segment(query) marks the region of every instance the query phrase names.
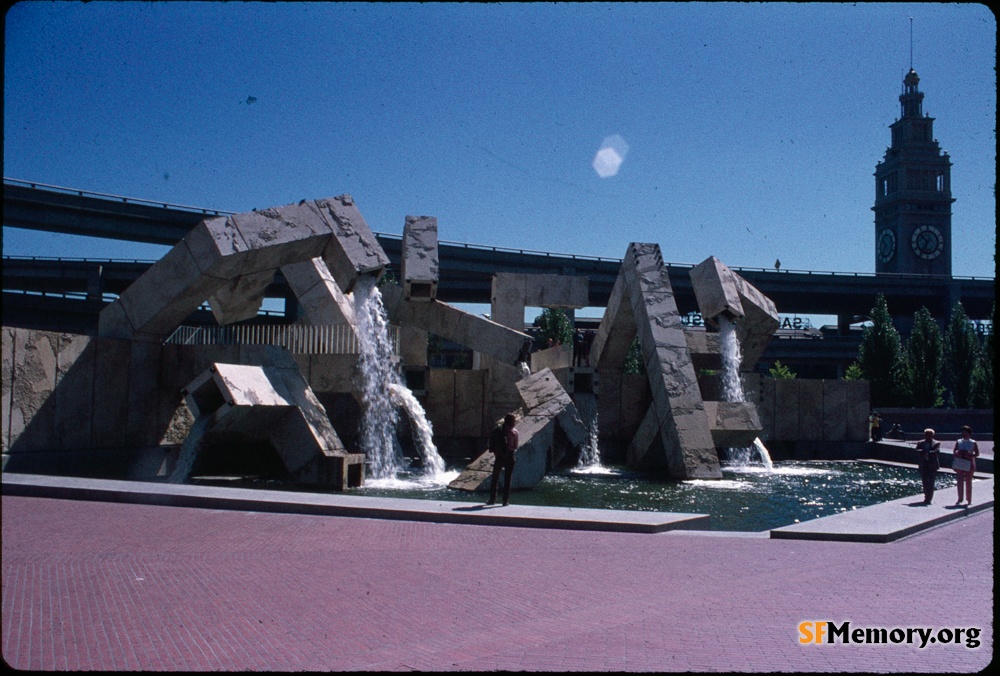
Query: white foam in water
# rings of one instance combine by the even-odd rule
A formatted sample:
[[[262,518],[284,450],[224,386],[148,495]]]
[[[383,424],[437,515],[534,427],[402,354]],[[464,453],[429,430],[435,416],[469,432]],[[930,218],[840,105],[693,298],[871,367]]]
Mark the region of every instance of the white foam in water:
[[[724,316],[719,316],[720,331],[719,338],[722,361],[722,378],[723,400],[729,402],[746,402],[739,371],[742,356],[735,324]],[[742,470],[750,467],[751,451],[755,449],[760,457],[764,470],[768,472],[773,471],[773,465],[768,451],[758,437],[753,441],[753,448],[728,448],[729,464],[732,468]]]
[[[358,366],[361,382],[362,419],[360,441],[362,450],[368,459],[371,481],[394,479],[403,467],[403,456],[396,434],[399,421],[399,406],[403,407],[413,425],[417,444],[425,467],[425,476],[438,480],[444,473],[444,464],[432,440],[432,430],[422,407],[404,383],[396,367],[388,330],[388,323],[379,289],[371,276],[361,276],[353,291],[360,353]]]

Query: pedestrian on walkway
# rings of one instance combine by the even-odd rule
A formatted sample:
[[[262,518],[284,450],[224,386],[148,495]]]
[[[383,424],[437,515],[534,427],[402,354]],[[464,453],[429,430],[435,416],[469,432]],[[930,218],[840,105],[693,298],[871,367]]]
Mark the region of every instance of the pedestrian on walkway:
[[[956,441],[953,453],[952,468],[957,476],[957,489],[958,497],[956,505],[960,505],[963,500],[963,491],[967,500],[967,506],[972,504],[972,487],[973,477],[976,470],[975,458],[979,456],[979,450],[977,442],[972,439],[972,430],[970,426],[966,425],[961,428],[962,432],[962,438]]]
[[[494,430],[490,438],[490,449],[494,454],[494,462],[491,481],[490,497],[486,505],[495,505],[497,494],[498,482],[501,470],[505,470],[504,479],[503,506],[508,506],[513,473],[519,441],[519,433],[515,427],[516,417],[512,414],[507,414],[502,425]]]
[[[871,418],[871,441],[878,442],[882,441],[881,418],[877,411],[873,411]]]
[[[935,440],[935,431],[928,427],[924,432],[924,439],[916,443],[918,454],[918,466],[923,486],[924,500],[923,504],[928,505],[932,503],[935,487],[936,474],[940,466],[939,457],[940,443]]]

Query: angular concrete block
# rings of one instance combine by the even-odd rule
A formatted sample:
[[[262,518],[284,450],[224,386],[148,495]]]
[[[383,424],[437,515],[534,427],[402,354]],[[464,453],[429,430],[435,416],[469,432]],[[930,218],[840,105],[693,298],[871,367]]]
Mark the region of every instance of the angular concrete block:
[[[208,299],[209,305],[214,317],[220,325],[224,325],[255,318],[263,303],[266,290],[274,280],[274,269],[269,269],[262,272],[237,276],[218,288]]]
[[[687,348],[687,342],[665,266],[658,245],[632,243],[623,262],[622,271],[629,297],[649,380],[668,472],[676,478],[721,478],[721,470],[712,440],[694,369]]]
[[[762,428],[755,406],[745,402],[733,402],[705,401],[704,404],[713,441],[717,448],[739,448],[751,446],[755,438],[761,436]]]
[[[723,315],[735,321],[744,315],[733,273],[730,269],[713,256],[691,269],[689,273],[698,306],[703,316],[708,319]]]
[[[318,202],[304,201],[299,203],[236,214],[229,217],[230,222],[239,232],[249,248],[248,260],[242,273],[261,272],[267,269],[276,269],[286,264],[310,259],[321,255],[331,239],[332,229]]]
[[[735,322],[742,355],[742,370],[752,370],[780,322],[773,302],[748,282],[715,258],[711,257],[691,270],[690,274],[699,308],[706,319],[724,316]]]
[[[333,428],[321,403],[296,368],[283,366],[258,366],[217,363],[190,383],[184,391],[187,406],[205,424],[193,426],[197,433],[237,432],[243,435],[267,439],[277,451],[288,471],[300,482],[332,481],[334,488],[344,488],[343,477],[350,475],[358,476],[359,469],[342,466],[360,464],[363,456],[347,453]],[[341,464],[333,463],[332,457],[342,458]]]
[[[558,369],[568,369],[572,364],[573,353],[572,346],[564,345],[557,345],[550,348],[536,351],[530,354],[530,370],[534,372],[548,368],[554,371]]]
[[[55,431],[56,417],[54,393],[58,371],[58,355],[59,333],[21,329],[16,329],[12,336],[14,360],[12,366],[12,383],[9,409],[3,413],[10,416],[10,453],[17,453],[50,450],[55,448],[57,441]]]
[[[437,218],[428,216],[406,216],[403,233],[401,270],[404,295],[405,300],[431,300],[436,298],[439,275]]]
[[[491,320],[502,325],[521,331],[524,327],[527,290],[526,275],[506,273],[498,273],[493,276],[491,292]]]
[[[250,257],[250,246],[244,239],[232,217],[223,216],[204,219],[187,234],[182,241],[201,273],[207,275],[223,279],[229,279],[241,274]]]
[[[510,328],[435,300],[423,302],[408,301],[402,298],[402,288],[387,283],[381,288],[389,321],[395,324],[408,325],[430,332],[505,363],[513,365],[522,352],[526,343],[531,341],[530,336]]]
[[[590,362],[602,370],[622,372],[629,350],[636,335],[636,322],[628,295],[628,287],[623,275],[619,274],[613,286],[609,301],[591,347]]]
[[[129,339],[134,336],[136,330],[129,318],[120,299],[105,306],[98,315],[98,336],[111,339]]]
[[[582,421],[573,401],[550,369],[546,369],[518,381],[515,385],[524,404],[526,415],[536,417],[555,418],[572,446],[577,447],[588,442],[589,433]]]
[[[227,280],[202,274],[186,246],[182,242],[173,248],[162,258],[145,272],[122,293],[116,303],[121,303],[131,325],[136,332],[159,335],[166,337],[206,300],[225,284]],[[110,309],[104,308],[102,315]]]
[[[307,260],[282,266],[281,271],[297,299],[301,308],[304,320],[312,325],[336,325],[347,324],[353,327],[357,325],[353,301],[340,288],[323,260],[318,257]]]
[[[710,333],[704,330],[698,330],[686,329],[685,334],[687,348],[696,371],[705,370],[722,370],[722,359],[718,333]]]
[[[351,292],[358,277],[363,274],[370,274],[378,278],[390,262],[350,196],[345,194],[334,198],[317,200],[316,204],[331,227],[334,237],[330,239],[322,253],[322,257],[342,290],[346,293]]]

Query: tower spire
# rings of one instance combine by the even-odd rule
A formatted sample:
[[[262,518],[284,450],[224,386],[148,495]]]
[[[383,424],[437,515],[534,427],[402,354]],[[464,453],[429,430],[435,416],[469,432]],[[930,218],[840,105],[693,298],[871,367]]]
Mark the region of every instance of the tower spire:
[[[913,18],[911,15],[910,20],[910,70],[913,70]]]

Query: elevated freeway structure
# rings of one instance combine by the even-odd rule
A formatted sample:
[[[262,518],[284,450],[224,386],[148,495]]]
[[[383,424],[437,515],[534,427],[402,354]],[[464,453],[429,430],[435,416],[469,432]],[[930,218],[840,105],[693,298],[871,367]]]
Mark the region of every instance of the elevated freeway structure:
[[[989,319],[995,298],[995,278],[779,270],[730,267],[773,300],[782,314],[838,316],[839,335],[856,350],[856,338],[850,339],[850,324],[866,317],[879,293],[885,296],[892,314],[905,320],[924,306],[937,318],[947,317],[953,304],[960,301],[971,319]],[[231,212],[179,205],[4,179],[4,227],[9,227],[173,246],[203,219]],[[4,256],[3,267],[3,307],[5,324],[90,332],[102,305],[119,293],[151,265],[153,261],[136,261]],[[500,272],[578,275],[589,278],[590,306],[605,307],[621,264],[621,259],[441,241],[439,245],[440,278],[437,298],[450,303],[490,303],[493,274]],[[689,278],[690,264],[667,263],[679,310],[684,314],[698,310]],[[295,302],[279,272],[267,296],[285,299],[290,312],[277,316],[262,315],[258,321],[293,321]],[[375,233],[398,274],[402,244],[401,234]],[[191,321],[212,321],[208,312],[202,312]],[[824,340],[829,351],[836,336]]]

